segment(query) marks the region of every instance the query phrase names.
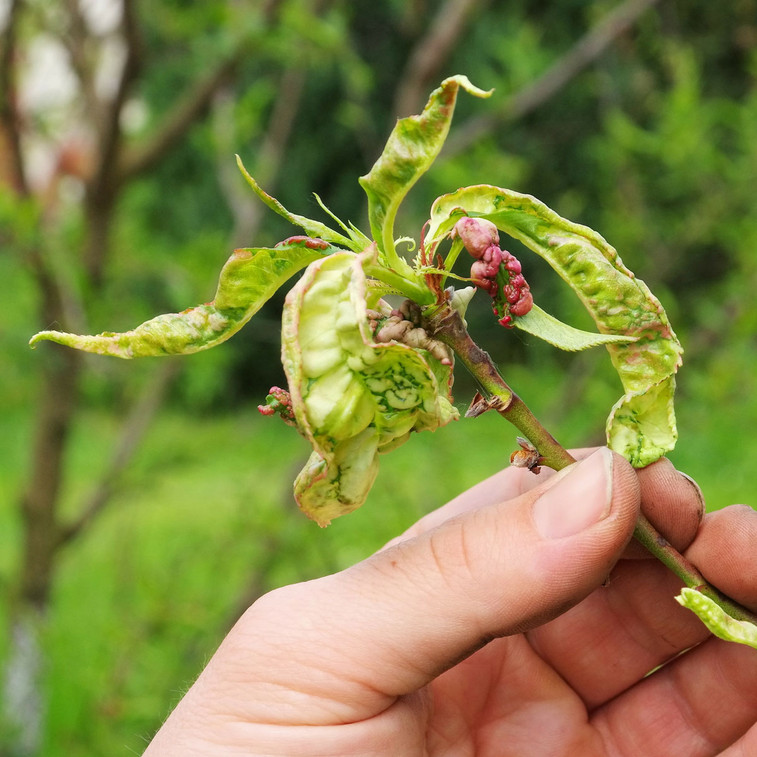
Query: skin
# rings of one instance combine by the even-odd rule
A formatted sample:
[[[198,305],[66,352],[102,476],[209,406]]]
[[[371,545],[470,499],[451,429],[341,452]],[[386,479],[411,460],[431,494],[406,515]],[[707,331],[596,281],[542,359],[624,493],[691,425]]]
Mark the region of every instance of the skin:
[[[584,460],[563,473],[535,476],[524,469],[507,468],[426,517],[374,556],[338,574],[274,591],[259,600],[245,613],[152,742],[145,755],[320,755],[536,756],[740,755],[757,754],[757,654],[754,649],[714,639],[691,613],[676,605],[677,579],[629,540],[638,508],[723,591],[757,610],[757,512],[738,505],[704,516],[700,489],[664,459],[638,472],[613,452],[576,452]]]

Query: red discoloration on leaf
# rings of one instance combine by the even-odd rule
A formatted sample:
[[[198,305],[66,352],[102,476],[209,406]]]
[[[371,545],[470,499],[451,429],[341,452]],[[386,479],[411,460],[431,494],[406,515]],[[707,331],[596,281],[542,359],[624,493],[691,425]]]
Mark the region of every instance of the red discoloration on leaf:
[[[296,235],[290,237],[275,245],[275,247],[280,247],[286,245],[302,244],[309,249],[326,249],[329,247],[328,243],[321,239],[310,237],[303,235]]]

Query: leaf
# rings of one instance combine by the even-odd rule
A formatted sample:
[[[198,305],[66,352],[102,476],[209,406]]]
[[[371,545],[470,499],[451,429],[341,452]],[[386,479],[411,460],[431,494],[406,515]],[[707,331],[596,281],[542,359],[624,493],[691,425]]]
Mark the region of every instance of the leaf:
[[[696,614],[712,634],[724,640],[744,644],[757,649],[757,626],[749,621],[736,619],[731,616],[713,600],[695,589],[684,587],[679,595],[675,597],[676,601]]]
[[[312,263],[286,298],[282,326],[282,357],[297,426],[313,445],[314,452],[295,483],[295,497],[303,511],[322,526],[363,504],[378,470],[377,455],[405,442],[411,431],[433,430],[458,417],[448,395],[451,380],[451,366],[440,363],[429,351],[394,342],[376,343],[373,339],[366,310],[366,279],[363,267],[369,267],[375,249],[364,254],[340,253]]]
[[[636,341],[636,337],[622,335],[602,334],[580,330],[573,327],[553,317],[534,304],[527,314],[515,318],[513,322],[514,326],[547,342],[560,349],[567,351],[580,351],[604,344]]]
[[[450,233],[457,220],[464,215],[485,218],[544,258],[575,292],[594,319],[601,333],[629,338],[634,340],[606,345],[626,392],[612,410],[607,423],[608,445],[638,467],[648,465],[674,447],[677,436],[673,406],[675,374],[681,363],[682,349],[659,302],[644,283],[624,266],[617,253],[599,234],[587,227],[568,221],[531,196],[487,185],[477,185],[438,198],[433,205],[426,239],[428,244],[438,242]]]
[[[323,240],[304,237],[293,237],[272,248],[237,249],[222,268],[214,301],[177,313],[160,315],[129,331],[121,333],[107,332],[92,336],[73,334],[55,331],[44,331],[37,334],[30,341],[31,347],[43,340],[49,340],[80,350],[128,359],[138,357],[194,353],[214,346],[226,340],[238,331],[288,279],[311,262],[337,251]]]
[[[440,151],[448,133],[458,91],[461,87],[470,94],[484,98],[491,94],[472,85],[467,77],[458,75],[448,78],[432,93],[422,114],[398,120],[381,155],[368,174],[360,178],[360,183],[368,197],[370,225],[373,236],[393,267],[397,265],[393,236],[394,219],[400,203],[421,175],[426,172]]]
[[[363,240],[368,239],[354,229],[355,233],[349,238],[331,229],[322,223],[290,212],[276,199],[263,190],[245,168],[239,155],[235,155],[238,168],[249,185],[265,205],[294,225],[304,229],[308,235],[357,251],[364,248]]]

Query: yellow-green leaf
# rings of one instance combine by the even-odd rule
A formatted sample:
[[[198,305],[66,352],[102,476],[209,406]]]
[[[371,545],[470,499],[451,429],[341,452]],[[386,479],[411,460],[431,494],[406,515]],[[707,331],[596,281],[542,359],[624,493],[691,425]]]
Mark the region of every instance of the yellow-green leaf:
[[[305,237],[293,237],[272,248],[237,249],[222,268],[214,301],[179,312],[160,315],[143,323],[132,330],[120,333],[106,332],[95,335],[80,335],[56,331],[44,331],[37,334],[29,342],[33,346],[44,339],[84,351],[128,359],[137,357],[188,354],[207,349],[225,341],[243,327],[268,299],[292,276],[308,264],[337,250],[322,240]]]
[[[624,341],[606,344],[625,391],[612,410],[607,423],[608,445],[638,467],[648,465],[674,447],[677,436],[673,406],[675,374],[681,363],[682,349],[659,302],[644,283],[624,266],[615,249],[592,229],[564,219],[534,197],[488,185],[476,185],[439,197],[432,207],[426,244],[433,244],[448,236],[460,217],[467,215],[486,219],[545,259],[572,288],[594,319],[601,334],[624,337]]]
[[[757,649],[757,626],[749,621],[736,619],[732,617],[714,601],[695,589],[685,587],[675,599],[680,604],[696,614],[712,634],[724,640],[744,644]]]
[[[412,431],[433,430],[458,417],[449,397],[452,365],[444,364],[427,350],[392,341],[377,343],[372,336],[366,305],[366,280],[364,267],[369,267],[376,248],[363,254],[340,253],[311,264],[286,299],[282,324],[282,357],[297,426],[313,445],[314,452],[295,483],[295,497],[304,512],[321,525],[326,525],[334,518],[358,508],[365,501],[378,469],[378,455],[403,443]]]

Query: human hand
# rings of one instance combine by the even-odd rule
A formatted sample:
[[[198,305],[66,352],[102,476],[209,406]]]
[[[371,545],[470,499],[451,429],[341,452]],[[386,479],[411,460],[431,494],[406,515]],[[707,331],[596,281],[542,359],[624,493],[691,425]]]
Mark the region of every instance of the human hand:
[[[757,608],[757,559],[750,557],[757,542],[757,512],[737,505],[705,516],[699,489],[664,459],[638,472],[604,448],[564,472],[536,477],[522,469],[508,468],[423,519],[376,555],[336,575],[271,591],[246,612],[147,749],[146,757],[186,755],[387,755],[566,756],[623,755],[757,755],[757,652],[711,637],[695,616],[673,601],[681,583],[630,539],[640,502],[651,522],[718,587],[744,604]]]

